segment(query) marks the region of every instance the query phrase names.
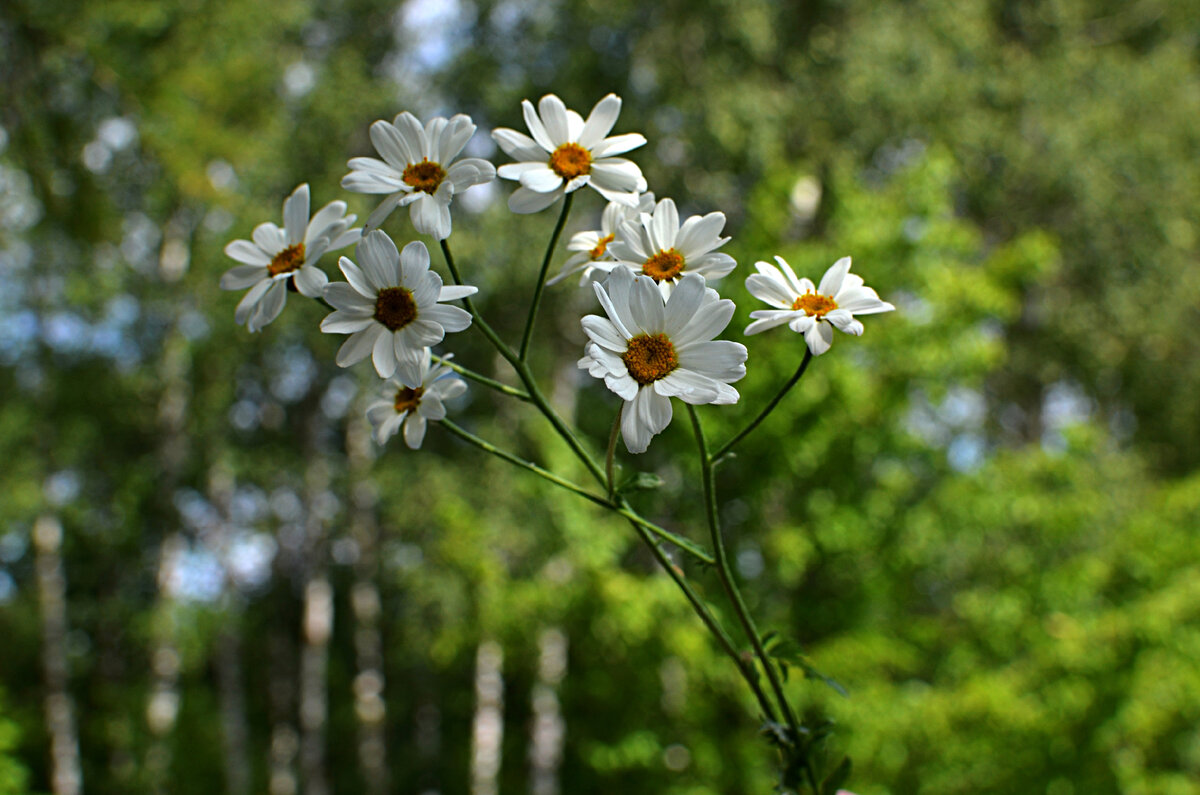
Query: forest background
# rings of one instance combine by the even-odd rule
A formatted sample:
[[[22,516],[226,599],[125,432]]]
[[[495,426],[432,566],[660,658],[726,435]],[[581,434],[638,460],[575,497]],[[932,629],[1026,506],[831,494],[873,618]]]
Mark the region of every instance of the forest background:
[[[553,91],[582,111],[611,90],[625,98],[617,132],[642,131],[650,144],[633,154],[655,191],[691,213],[725,211],[738,268],[721,289],[740,305],[727,337],[737,340],[754,303],[741,286],[754,261],[780,254],[813,279],[843,254],[897,312],[871,319],[862,338],[841,337],[720,476],[721,515],[754,614],[848,692],[793,674],[787,688],[807,714],[835,720],[835,748],[853,757],[855,793],[1200,793],[1200,145],[1200,4],[1193,0],[808,0],[804,2],[572,0],[103,1],[7,0],[0,11],[0,692],[0,792],[132,792],[765,793],[773,785],[773,760],[734,673],[628,527],[431,429],[422,452],[367,441],[360,413],[374,375],[335,367],[336,340],[317,332],[323,309],[294,295],[281,319],[256,336],[232,323],[237,295],[218,290],[225,243],[278,216],[282,198],[307,181],[317,206],[340,197],[364,218],[374,200],[338,189],[348,157],[371,154],[367,125],[400,112],[471,115],[482,130],[471,152],[503,162],[484,134],[497,125],[520,128],[519,101]],[[492,325],[517,329],[553,217],[512,217],[498,186],[472,189],[455,208],[455,252]],[[593,298],[570,283],[554,287],[540,321],[535,361],[558,405],[602,446],[616,404],[575,370]],[[650,517],[686,534],[701,528],[690,437],[678,421],[630,464],[665,481],[636,500]],[[527,456],[572,471],[566,450],[528,413],[475,388],[456,414],[464,425]],[[740,406],[702,410],[717,436],[738,427],[796,367],[798,336],[753,337]],[[453,341],[460,361],[489,363],[483,338],[467,331]],[[567,232],[595,227],[600,201],[580,199]]]

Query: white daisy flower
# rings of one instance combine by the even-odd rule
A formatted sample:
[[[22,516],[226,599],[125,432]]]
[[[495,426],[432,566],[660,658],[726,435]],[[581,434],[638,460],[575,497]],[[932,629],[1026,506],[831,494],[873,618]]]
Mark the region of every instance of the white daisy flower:
[[[221,277],[220,288],[227,290],[250,288],[235,310],[235,319],[238,324],[246,323],[250,332],[256,332],[279,316],[285,304],[289,278],[293,279],[295,287],[305,297],[319,297],[328,280],[326,274],[314,265],[324,253],[351,245],[360,239],[361,229],[350,229],[357,216],[346,214],[347,205],[341,201],[330,202],[309,219],[310,198],[308,184],[301,184],[283,203],[284,229],[268,221],[253,230],[253,241],[241,239],[230,242],[224,249],[227,256],[243,264],[230,269]]]
[[[617,266],[603,285],[593,285],[607,316],[586,315],[581,323],[590,340],[578,365],[595,377],[603,378],[608,388],[625,400],[621,417],[621,432],[630,453],[644,453],[652,437],[665,429],[672,417],[671,396],[690,404],[733,404],[740,395],[729,383],[744,377],[747,349],[739,343],[712,339],[728,325],[735,309],[732,300],[720,299],[698,274],[685,274],[665,304],[653,279]]]
[[[558,275],[547,281],[547,285],[552,285],[577,272],[583,272],[578,285],[583,286],[591,282],[604,279],[610,270],[613,257],[606,247],[615,239],[615,233],[624,221],[637,221],[642,213],[650,213],[654,207],[654,192],[647,192],[642,194],[636,207],[631,207],[615,202],[609,202],[602,214],[600,230],[592,230],[576,233],[567,245],[567,250],[577,252],[568,258]],[[597,267],[596,262],[608,262],[610,267]]]
[[[336,359],[338,366],[347,367],[371,355],[377,372],[385,379],[395,375],[403,385],[415,388],[421,385],[423,349],[441,342],[446,332],[462,331],[471,324],[471,316],[466,310],[438,302],[462,299],[478,291],[474,286],[444,286],[440,275],[429,270],[430,258],[425,245],[418,241],[410,243],[400,253],[385,232],[377,230],[367,234],[356,249],[361,268],[344,256],[338,265],[348,281],[328,284],[324,291],[324,299],[337,309],[321,322],[321,331],[351,335],[339,350]]]
[[[422,126],[414,115],[403,111],[390,123],[380,119],[370,126],[370,136],[375,149],[384,158],[358,157],[347,162],[352,172],[341,179],[341,187],[351,191],[375,194],[389,194],[369,217],[366,226],[368,231],[379,227],[397,206],[411,205],[410,216],[417,231],[442,241],[450,235],[452,226],[449,205],[454,194],[495,179],[495,167],[489,162],[479,158],[467,158],[453,163],[476,130],[476,126],[467,115],[459,114],[451,118],[435,117]]]
[[[667,198],[658,202],[652,214],[642,213],[636,222],[626,222],[621,225],[608,249],[616,263],[596,263],[596,267],[610,270],[619,263],[651,278],[658,284],[665,300],[683,275],[690,273],[701,274],[709,283],[726,275],[736,266],[735,260],[727,254],[715,251],[731,238],[719,236],[727,218],[720,211],[701,216],[690,216],[681,225],[674,201]]]
[[[832,343],[834,327],[849,334],[862,335],[864,325],[853,316],[893,311],[895,306],[880,300],[874,289],[865,286],[862,278],[849,272],[851,257],[841,258],[828,269],[816,288],[808,278],[798,278],[783,257],[775,256],[779,268],[759,260],[756,264],[758,272],[747,277],[746,287],[753,296],[777,308],[750,312],[750,317],[757,319],[744,329],[746,335],[754,334],[785,323],[795,332],[802,333],[812,354],[819,355],[827,351]]]
[[[376,442],[382,445],[402,428],[405,444],[411,449],[420,449],[429,421],[439,421],[446,416],[445,401],[461,395],[467,388],[466,383],[443,364],[432,367],[431,350],[425,347],[420,360],[420,381],[418,386],[410,387],[394,379],[388,381],[384,389],[382,400],[372,403],[367,409],[367,416],[372,425]],[[451,359],[453,354],[447,354],[444,359]]]
[[[610,93],[595,105],[586,121],[577,112],[568,109],[557,96],[550,94],[541,98],[536,112],[530,100],[522,101],[524,117],[532,138],[509,128],[496,128],[491,135],[501,148],[517,162],[501,166],[497,171],[500,177],[519,181],[521,185],[509,198],[509,208],[516,213],[533,213],[544,209],[566,194],[588,184],[608,200],[631,206],[638,205],[638,194],[646,190],[647,184],[638,166],[627,159],[614,157],[646,144],[646,139],[641,134],[632,133],[608,137],[621,108],[621,99]]]

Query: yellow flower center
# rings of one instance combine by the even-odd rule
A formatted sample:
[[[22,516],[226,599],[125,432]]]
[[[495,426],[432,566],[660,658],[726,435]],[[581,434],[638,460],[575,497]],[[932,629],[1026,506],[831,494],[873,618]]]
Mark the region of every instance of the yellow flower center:
[[[589,251],[589,256],[592,261],[598,260],[605,255],[607,246],[614,238],[615,234],[609,234],[599,239],[597,245]]]
[[[550,168],[561,177],[568,180],[590,173],[592,159],[589,151],[576,143],[565,143],[560,146],[550,155],[549,164]]]
[[[673,344],[665,334],[659,333],[651,335],[642,334],[629,339],[627,351],[621,357],[631,377],[641,385],[647,385],[666,376],[678,367],[678,358]]]
[[[303,242],[287,247],[275,255],[267,268],[268,272],[271,277],[295,271],[303,265],[305,256],[305,248]]]
[[[409,164],[405,169],[402,176],[403,181],[418,191],[423,191],[430,194],[434,194],[446,176],[446,172],[438,163],[432,162],[424,158],[421,162]]]
[[[675,278],[683,271],[685,263],[684,257],[674,248],[660,251],[645,261],[642,267],[643,274],[658,282]]]
[[[397,391],[394,401],[394,406],[395,410],[398,414],[415,410],[420,403],[424,388],[420,387],[415,388],[403,387]]]
[[[829,312],[838,308],[836,301],[831,297],[816,293],[809,292],[795,299],[791,308],[795,311],[804,311],[807,316],[822,318]]]
[[[391,331],[396,331],[406,326],[417,317],[417,307],[410,290],[400,287],[389,287],[380,291],[377,296],[374,318]]]

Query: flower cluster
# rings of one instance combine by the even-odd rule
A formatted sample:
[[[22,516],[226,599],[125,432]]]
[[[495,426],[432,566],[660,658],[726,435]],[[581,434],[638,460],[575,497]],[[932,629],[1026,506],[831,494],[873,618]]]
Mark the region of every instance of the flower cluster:
[[[490,135],[513,162],[498,166],[476,157],[459,158],[477,129],[469,116],[435,117],[423,124],[408,111],[370,125],[370,138],[378,157],[354,157],[340,185],[350,191],[385,196],[359,230],[343,201],[330,202],[309,219],[309,186],[301,185],[284,203],[284,228],[265,222],[254,229],[252,241],[236,240],[224,250],[240,263],[221,278],[222,289],[249,289],[236,308],[235,319],[256,332],[281,314],[289,287],[332,308],[320,325],[323,332],[349,335],[335,356],[343,368],[370,357],[378,375],[387,381],[385,400],[370,405],[368,415],[381,444],[401,430],[408,447],[420,447],[428,421],[445,418],[445,403],[467,387],[444,363],[433,367],[432,347],[471,325],[474,311],[451,304],[475,294],[475,286],[445,283],[432,269],[426,244],[414,240],[401,249],[380,228],[395,208],[408,205],[414,230],[444,243],[452,232],[451,203],[456,194],[499,177],[520,183],[507,200],[514,213],[536,213],[586,185],[608,200],[597,229],[575,233],[566,247],[571,254],[549,285],[579,273],[579,286],[591,285],[604,314],[587,314],[580,321],[588,340],[579,365],[623,400],[619,425],[628,451],[639,454],[672,420],[671,397],[689,404],[733,404],[740,396],[731,384],[745,376],[746,346],[716,339],[734,317],[734,302],[720,297],[712,285],[735,269],[735,258],[724,252],[726,216],[718,210],[682,219],[673,198],[656,199],[637,164],[620,156],[647,143],[640,133],[611,134],[621,109],[621,98],[609,93],[584,117],[552,94],[521,104],[528,134],[501,126]],[[893,310],[849,271],[850,258],[838,259],[817,285],[797,276],[782,257],[777,266],[759,261],[745,288],[772,308],[750,312],[749,336],[782,324],[803,335],[813,356],[829,350],[833,328],[859,336],[864,328],[856,316]],[[358,243],[354,259],[342,255],[337,263],[346,280],[332,283],[316,264],[323,254]]]

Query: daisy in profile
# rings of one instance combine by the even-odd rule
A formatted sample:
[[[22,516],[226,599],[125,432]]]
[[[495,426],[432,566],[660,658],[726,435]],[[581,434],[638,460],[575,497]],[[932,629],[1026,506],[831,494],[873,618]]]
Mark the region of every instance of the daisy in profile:
[[[351,335],[337,352],[336,363],[345,368],[371,355],[377,373],[384,378],[395,376],[404,385],[415,389],[422,384],[421,364],[425,349],[442,341],[446,332],[462,331],[471,324],[471,316],[466,310],[439,302],[462,299],[478,291],[472,286],[443,286],[440,275],[429,270],[430,258],[425,245],[418,241],[410,243],[400,253],[385,232],[377,230],[367,234],[357,248],[360,266],[343,256],[338,264],[348,281],[326,285],[323,298],[337,310],[322,320],[321,331]]]
[[[580,286],[606,278],[614,260],[607,247],[614,239],[617,230],[624,221],[636,222],[642,213],[650,213],[654,207],[654,192],[647,192],[642,194],[636,207],[630,207],[617,202],[609,202],[602,214],[600,230],[592,230],[576,233],[567,245],[567,249],[574,252],[563,265],[559,274],[547,281],[547,285],[555,284],[575,273],[581,273]],[[609,263],[607,267],[598,267],[596,262]]]
[[[603,285],[593,285],[607,316],[586,315],[581,322],[589,341],[579,365],[624,400],[621,416],[621,432],[630,453],[644,453],[653,437],[667,427],[672,417],[671,396],[690,404],[733,404],[740,394],[728,384],[745,376],[746,347],[738,343],[712,339],[728,325],[735,309],[732,300],[720,299],[699,274],[685,275],[664,305],[659,288],[651,278],[617,266]]]
[[[751,335],[786,323],[795,332],[804,334],[805,340],[813,355],[820,355],[831,347],[834,328],[856,336],[863,334],[864,326],[853,316],[893,311],[896,307],[881,300],[874,289],[865,286],[862,277],[849,273],[851,257],[842,257],[828,269],[816,288],[808,278],[798,278],[783,257],[776,256],[777,267],[763,261],[756,262],[757,273],[747,277],[746,286],[751,295],[777,308],[750,312],[750,317],[755,319],[745,330],[745,334]]]
[[[418,386],[410,387],[394,379],[388,381],[383,391],[383,399],[373,403],[367,409],[367,416],[373,428],[375,440],[381,445],[403,428],[404,443],[411,449],[420,449],[429,421],[439,421],[446,416],[445,401],[461,395],[467,388],[466,383],[443,364],[432,366],[431,351],[425,347],[419,362],[420,381]],[[449,354],[443,357],[448,360],[453,356]]]
[[[224,249],[226,255],[243,264],[230,269],[221,278],[220,287],[226,290],[249,289],[234,311],[237,324],[245,323],[251,332],[256,332],[277,318],[285,305],[289,278],[302,295],[312,298],[320,297],[328,276],[314,265],[324,253],[351,245],[359,240],[361,229],[350,229],[357,216],[346,214],[347,205],[341,201],[330,202],[309,219],[310,197],[308,184],[301,184],[283,203],[284,228],[268,222],[257,225],[252,234],[253,241],[241,239],[230,242]]]
[[[608,249],[615,261],[611,264],[597,263],[596,267],[610,270],[618,263],[646,276],[658,284],[665,300],[683,275],[690,273],[701,274],[708,283],[727,275],[737,264],[728,254],[716,251],[731,238],[719,236],[727,218],[720,211],[701,216],[691,216],[681,224],[676,206],[672,199],[667,198],[658,202],[651,213],[642,213],[636,222],[626,222],[621,225]]]
[[[410,218],[418,232],[443,240],[450,235],[452,226],[449,207],[452,197],[472,186],[488,182],[495,178],[495,167],[489,162],[479,158],[467,158],[454,162],[476,130],[476,126],[467,115],[459,114],[451,118],[435,117],[422,126],[414,115],[403,111],[390,123],[380,119],[370,126],[372,144],[383,159],[360,157],[351,159],[348,164],[352,171],[341,179],[341,187],[356,192],[388,195],[368,218],[366,227],[368,231],[379,227],[397,206],[410,206]]]
[[[646,139],[639,133],[608,136],[619,114],[622,100],[614,94],[607,95],[596,104],[585,121],[577,112],[568,109],[556,95],[549,94],[541,98],[536,111],[530,101],[524,99],[522,106],[525,120],[532,137],[508,128],[496,128],[491,135],[499,146],[517,162],[501,166],[498,170],[499,177],[519,181],[520,185],[509,198],[509,208],[516,213],[533,213],[544,209],[568,193],[588,184],[606,199],[633,207],[638,205],[638,194],[646,190],[647,184],[638,166],[627,159],[614,157],[646,144]]]

